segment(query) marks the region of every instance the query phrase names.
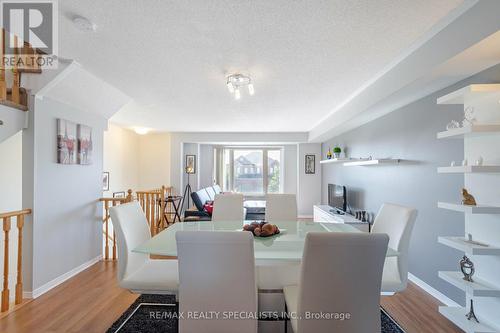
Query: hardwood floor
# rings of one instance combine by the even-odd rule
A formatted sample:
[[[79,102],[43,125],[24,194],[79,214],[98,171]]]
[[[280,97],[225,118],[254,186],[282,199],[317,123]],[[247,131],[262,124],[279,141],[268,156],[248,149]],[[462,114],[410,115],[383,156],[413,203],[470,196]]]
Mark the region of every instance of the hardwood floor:
[[[29,303],[0,320],[0,333],[20,333],[71,332],[92,333],[105,332],[120,315],[133,303],[137,296],[118,287],[116,280],[117,264],[112,262],[99,262],[56,288]],[[405,291],[394,296],[382,298],[382,305],[399,324],[409,333],[442,333],[461,332],[458,328],[439,314],[437,310],[439,302],[413,284]]]

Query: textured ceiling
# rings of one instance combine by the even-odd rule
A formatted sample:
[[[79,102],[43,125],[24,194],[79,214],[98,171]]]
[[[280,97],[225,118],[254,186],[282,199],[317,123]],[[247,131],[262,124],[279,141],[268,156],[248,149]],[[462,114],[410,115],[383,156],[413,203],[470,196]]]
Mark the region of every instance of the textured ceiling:
[[[308,131],[364,84],[372,78],[452,10],[461,4],[463,0],[332,0],[328,1],[310,0],[295,1],[287,0],[194,0],[186,1],[90,0],[60,0],[60,54],[64,57],[76,59],[89,70],[136,100],[114,116],[113,120],[124,124],[171,131]],[[240,71],[253,77],[256,92],[253,97],[243,93],[241,100],[235,101],[225,87],[225,75]],[[70,19],[76,14],[89,18],[99,27],[96,33],[84,33],[76,30]]]

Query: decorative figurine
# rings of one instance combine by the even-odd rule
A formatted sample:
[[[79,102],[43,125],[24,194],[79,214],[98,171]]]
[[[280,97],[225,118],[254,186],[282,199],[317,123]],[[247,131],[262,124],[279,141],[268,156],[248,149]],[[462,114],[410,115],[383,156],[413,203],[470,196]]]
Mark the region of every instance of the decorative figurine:
[[[453,160],[450,164],[451,167],[454,167],[456,164],[455,160],[454,162]]]
[[[475,272],[475,270],[473,262],[465,255],[464,255],[460,262],[459,261],[461,271],[464,275],[463,279],[466,281],[470,282],[474,282],[472,278]]]
[[[483,164],[483,160],[482,156],[478,156],[480,157],[476,160],[476,166],[482,166]]]
[[[463,198],[462,203],[464,205],[475,206],[477,205],[474,197],[470,194],[468,192],[464,187],[462,190],[462,194]]]
[[[474,108],[469,106],[464,111],[464,119],[462,122],[462,127],[468,127],[472,126],[475,122],[476,120],[474,116],[475,112]]]
[[[451,122],[446,125],[446,130],[450,130],[459,128],[460,126],[459,122],[454,120],[451,121]]]
[[[465,315],[468,320],[474,319],[478,324],[479,322],[479,321],[476,316],[474,312],[473,304],[473,300],[471,298],[470,303],[470,311]]]
[[[462,166],[467,166],[468,164],[468,160],[466,159],[465,158],[462,162]]]
[[[332,155],[331,150],[329,147],[327,154],[327,159],[332,159]]]

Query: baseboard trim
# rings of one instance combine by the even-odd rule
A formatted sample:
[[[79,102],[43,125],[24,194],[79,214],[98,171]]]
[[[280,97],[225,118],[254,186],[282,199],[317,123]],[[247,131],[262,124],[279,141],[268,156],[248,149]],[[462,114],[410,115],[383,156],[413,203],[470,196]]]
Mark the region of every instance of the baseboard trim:
[[[23,298],[30,298],[35,299],[71,278],[93,265],[99,261],[104,257],[100,255],[96,257],[69,271],[50,281],[38,288],[31,292],[26,292],[28,291],[23,292]]]
[[[301,219],[312,219],[313,217],[313,215],[299,215],[298,218]]]
[[[425,282],[414,275],[410,273],[408,273],[408,279],[412,282],[414,283],[425,291],[432,296],[438,300],[442,303],[448,306],[455,307],[459,307],[460,305],[454,301],[452,300],[442,293]]]

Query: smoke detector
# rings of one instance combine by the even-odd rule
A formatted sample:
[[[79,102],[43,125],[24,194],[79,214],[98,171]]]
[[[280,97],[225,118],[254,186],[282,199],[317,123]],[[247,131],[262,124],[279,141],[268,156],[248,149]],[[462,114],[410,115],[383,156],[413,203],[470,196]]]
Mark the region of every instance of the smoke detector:
[[[97,25],[88,19],[84,17],[80,16],[75,16],[72,21],[76,28],[81,31],[86,32],[95,32],[97,29]]]

